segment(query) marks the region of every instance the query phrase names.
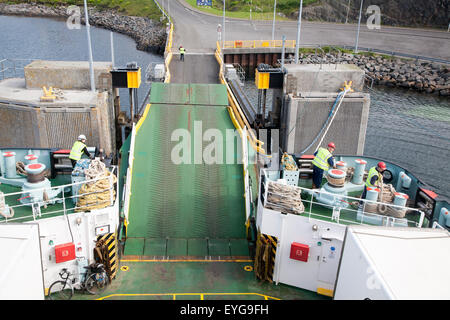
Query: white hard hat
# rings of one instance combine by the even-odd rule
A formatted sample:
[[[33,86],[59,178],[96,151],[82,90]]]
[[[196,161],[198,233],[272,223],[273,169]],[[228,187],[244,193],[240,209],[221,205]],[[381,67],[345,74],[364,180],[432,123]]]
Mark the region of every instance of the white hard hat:
[[[79,135],[78,138],[78,140],[86,140],[86,136],[84,135]]]

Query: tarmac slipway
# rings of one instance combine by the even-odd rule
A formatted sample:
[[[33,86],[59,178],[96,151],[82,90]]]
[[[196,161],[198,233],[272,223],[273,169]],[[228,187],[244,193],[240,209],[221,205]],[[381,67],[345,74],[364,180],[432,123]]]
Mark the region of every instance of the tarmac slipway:
[[[209,55],[186,55],[185,62],[180,62],[176,55],[171,64],[172,83],[153,83],[149,101],[143,117],[137,126],[134,148],[131,190],[129,201],[129,216],[124,250],[117,275],[105,292],[94,298],[108,300],[151,300],[181,300],[235,299],[256,300],[281,299],[328,299],[315,293],[280,284],[259,281],[252,270],[253,266],[246,237],[243,168],[237,161],[227,164],[224,151],[223,164],[195,163],[195,147],[206,151],[211,141],[195,142],[203,139],[196,137],[198,127],[201,123],[201,135],[211,128],[225,137],[228,129],[235,130],[227,109],[228,103],[226,86],[218,83],[218,63]],[[182,141],[175,133],[178,129],[191,135],[190,157],[191,163],[175,164],[172,157],[173,150]],[[80,299],[92,299],[94,296],[76,295]],[[187,147],[183,152],[190,153]]]

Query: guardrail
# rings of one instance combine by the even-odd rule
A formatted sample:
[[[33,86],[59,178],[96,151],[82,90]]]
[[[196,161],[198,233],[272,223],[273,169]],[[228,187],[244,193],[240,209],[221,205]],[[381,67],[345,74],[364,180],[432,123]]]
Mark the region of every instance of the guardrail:
[[[288,186],[299,191],[301,195],[310,194],[310,200],[301,197],[302,202],[304,202],[305,211],[297,215],[306,216],[310,218],[331,220],[341,224],[356,224],[379,225],[379,221],[383,226],[400,226],[415,227],[422,228],[425,216],[424,212],[418,209],[379,202],[338,194],[330,193],[322,190],[312,189],[296,186]],[[269,191],[269,183],[277,185],[281,187],[287,185],[282,184],[270,179],[267,174],[266,170],[263,170],[263,179],[261,180],[262,202],[264,208],[281,212],[284,209],[276,210],[281,200],[276,203],[269,203],[268,199]],[[347,207],[336,205],[335,206],[316,201],[314,201],[316,194],[324,194],[335,199],[336,203],[340,203],[363,202],[362,209],[355,209],[350,205]],[[378,205],[383,205],[387,208],[399,210],[405,210],[407,213],[404,218],[399,218],[383,214],[376,213],[371,210],[365,209]],[[318,212],[313,209],[313,205],[317,205],[331,210],[330,215],[326,215]],[[354,216],[353,220],[346,219],[340,216],[340,212],[344,210]],[[419,216],[418,221],[407,219],[411,212],[416,212]],[[277,199],[281,198],[291,200],[299,200],[295,198],[285,195],[277,194]]]
[[[219,64],[219,81],[226,86],[227,90],[228,99],[230,104],[230,115],[233,122],[238,131],[246,127],[249,133],[247,136],[250,143],[253,149],[257,152],[261,154],[265,154],[265,150],[261,147],[264,143],[258,140],[255,135],[251,127],[242,111],[227,82],[224,75],[223,70],[224,63],[222,58],[222,54],[219,42],[217,42],[217,48],[215,54],[216,59]]]
[[[156,0],[153,0],[156,5],[163,14],[168,20],[170,25],[168,32],[168,36],[166,42],[165,51],[164,56],[165,54],[165,78],[164,83],[170,83],[171,77],[169,67],[172,57],[172,51],[171,53],[173,42],[173,24],[171,18],[159,4]]]
[[[282,48],[282,40],[236,40],[234,41],[221,41],[222,48],[226,49],[243,48]],[[450,64],[450,61],[445,59],[429,57],[418,55],[404,53],[388,50],[373,48],[358,47],[358,50],[361,51],[369,52],[394,56],[408,58],[418,60],[422,60],[446,64]],[[341,48],[347,50],[353,50],[356,48],[353,46],[344,45],[328,44],[301,44],[300,48],[314,47],[319,48],[326,47],[330,47],[336,49]],[[285,48],[295,48],[296,42],[295,40],[285,40]]]
[[[166,73],[164,83],[170,83],[171,77],[169,66],[173,55],[171,51],[172,50],[173,40],[173,25],[174,24],[170,23],[170,29],[169,31],[167,43],[165,51],[166,58],[165,59],[165,69]]]
[[[8,59],[4,59],[0,60],[0,80],[11,78],[24,77],[24,67],[28,64],[33,61],[34,61],[39,59],[12,59],[6,58]]]
[[[234,41],[221,41],[223,49],[234,48],[282,48],[282,40],[236,40]],[[296,40],[285,40],[285,48],[295,48]]]
[[[110,172],[109,176],[100,177],[95,179],[91,179],[64,185],[49,187],[51,188],[41,188],[4,194],[1,196],[12,211],[16,211],[20,208],[30,208],[30,214],[17,217],[9,217],[4,215],[0,215],[0,223],[17,222],[23,220],[28,220],[31,216],[34,221],[39,218],[44,218],[50,215],[60,214],[65,215],[71,212],[87,210],[95,210],[95,207],[100,205],[104,208],[114,206],[118,194],[114,187],[115,182],[113,176],[116,171],[117,167],[114,166]],[[29,203],[21,203],[17,205],[9,205],[8,202],[12,203],[21,199],[28,198],[28,195],[35,194],[39,192],[49,192],[49,190],[53,190],[57,191],[59,189],[61,195],[49,200],[45,200]],[[85,184],[91,184],[100,181],[107,181],[107,187],[90,192],[81,193],[81,186]],[[80,198],[85,196],[90,196],[90,199],[88,200],[86,205],[80,205],[78,204],[71,208],[67,208],[67,204],[66,201],[72,201],[72,199]],[[40,209],[41,206],[53,206],[56,202],[61,203],[64,207],[59,210],[50,210],[42,213]],[[77,195],[65,196],[65,189],[74,187],[72,186],[80,186]],[[104,193],[109,191],[109,198],[105,198]],[[33,205],[38,205],[39,209],[36,211],[33,207]],[[7,201],[8,197],[10,201]]]
[[[450,64],[450,61],[448,60],[437,58],[428,57],[410,54],[403,53],[381,49],[371,48],[358,47],[358,51],[363,51],[377,53],[389,55],[394,56],[410,58],[417,60],[426,60],[428,61],[441,63]],[[344,49],[351,50],[349,49],[354,50],[355,46],[339,46]]]

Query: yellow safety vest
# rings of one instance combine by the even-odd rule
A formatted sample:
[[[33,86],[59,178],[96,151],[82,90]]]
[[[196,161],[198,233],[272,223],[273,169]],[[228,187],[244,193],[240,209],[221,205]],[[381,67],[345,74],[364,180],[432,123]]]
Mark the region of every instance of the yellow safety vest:
[[[329,167],[328,159],[332,156],[330,152],[326,149],[321,147],[322,148],[319,148],[315,158],[313,159],[312,164],[323,170],[328,170],[330,166]]]
[[[371,187],[375,186],[370,183],[370,182],[373,176],[378,176],[378,178],[376,182],[378,181],[382,181],[382,177],[380,173],[376,170],[376,167],[373,167],[369,170],[367,178],[365,183],[366,187]]]
[[[80,160],[83,152],[83,150],[86,146],[85,144],[80,141],[76,141],[73,146],[70,153],[69,158],[77,161]]]
[[[184,48],[180,48],[180,50],[179,48],[180,54],[184,54],[185,53],[185,49]]]

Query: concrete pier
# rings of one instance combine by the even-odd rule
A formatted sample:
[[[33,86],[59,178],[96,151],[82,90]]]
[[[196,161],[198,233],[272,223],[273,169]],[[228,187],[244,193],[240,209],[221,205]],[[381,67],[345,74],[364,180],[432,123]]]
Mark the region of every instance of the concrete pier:
[[[313,154],[326,131],[321,147],[325,146],[332,140],[336,145],[335,154],[363,155],[370,104],[370,95],[362,92],[364,83],[364,71],[353,65],[316,65],[286,65],[287,74],[285,75],[284,100],[281,123],[285,124],[280,131],[282,149],[288,152],[297,154],[302,153]],[[344,86],[344,81],[352,81],[352,88],[355,92],[347,93],[335,117],[331,123],[333,106],[339,93]],[[333,111],[337,111],[337,102]],[[331,122],[328,131],[325,130]]]
[[[89,67],[87,62],[65,61],[35,61],[24,68],[26,78],[11,78],[0,81],[0,116],[4,124],[0,130],[0,145],[12,147],[49,148],[69,149],[80,134],[86,135],[88,146],[103,148],[106,154],[116,152],[113,99],[113,93],[111,85],[111,64],[107,62],[96,62],[95,67],[96,91],[92,92],[90,88]],[[54,99],[41,100],[46,95],[42,87],[53,88]]]

